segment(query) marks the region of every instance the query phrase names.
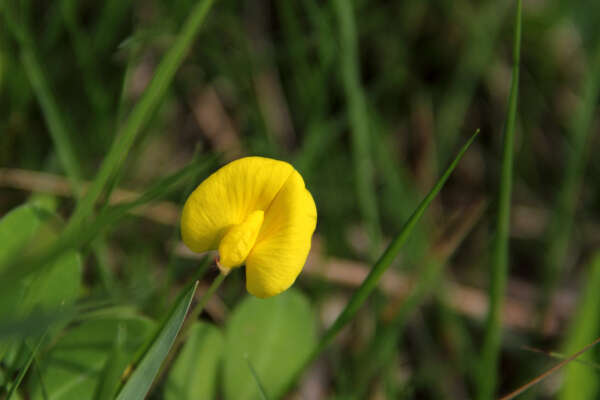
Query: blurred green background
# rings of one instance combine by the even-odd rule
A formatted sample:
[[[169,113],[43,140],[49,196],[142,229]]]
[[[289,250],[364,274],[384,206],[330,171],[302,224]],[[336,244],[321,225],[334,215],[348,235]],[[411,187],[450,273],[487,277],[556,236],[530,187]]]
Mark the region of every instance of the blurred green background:
[[[504,126],[510,89],[515,1],[371,1],[359,0],[219,1],[159,0],[56,1],[4,0],[0,6],[0,216],[27,202],[12,220],[0,220],[0,261],[16,266],[19,253],[32,253],[68,226],[79,196],[97,176],[108,153],[116,154],[95,199],[95,218],[82,211],[68,249],[41,279],[33,267],[21,276],[0,275],[0,400],[30,362],[18,390],[22,399],[110,399],[101,382],[115,381],[190,281],[200,276],[199,292],[204,293],[218,272],[209,258],[190,253],[180,242],[177,215],[190,191],[219,166],[243,155],[260,155],[289,161],[301,172],[317,204],[319,220],[308,262],[291,292],[264,303],[248,297],[242,272],[232,272],[205,309],[181,350],[173,354],[151,389],[150,399],[224,398],[355,399],[473,399],[480,376],[480,357],[488,299],[490,248],[494,236]],[[600,85],[600,2],[524,0],[510,235],[509,271],[503,319],[497,394],[508,393],[599,336],[600,238],[600,180],[598,92]],[[292,389],[286,387],[304,354],[334,320],[369,269],[476,128],[480,134],[364,307]],[[595,349],[525,394],[523,398],[597,399],[600,355]],[[197,33],[187,24],[202,6],[206,17]],[[179,61],[160,69],[159,62],[179,50]],[[9,296],[27,282],[17,304]],[[74,314],[56,321],[68,307]],[[135,107],[147,101],[145,112]]]

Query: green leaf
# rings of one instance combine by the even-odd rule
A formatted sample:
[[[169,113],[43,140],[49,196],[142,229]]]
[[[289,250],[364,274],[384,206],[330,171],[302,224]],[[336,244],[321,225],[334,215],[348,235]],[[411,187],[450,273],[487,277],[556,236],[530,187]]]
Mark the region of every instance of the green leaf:
[[[110,354],[118,335],[119,329],[124,329],[126,333],[126,339],[122,350],[132,357],[138,349],[148,338],[154,324],[148,319],[141,317],[131,317],[129,318],[109,318],[88,320],[67,332],[40,362],[40,370],[44,386],[50,400],[71,400],[92,399],[96,390],[103,368]],[[31,398],[35,400],[44,398],[41,385],[37,377],[33,374],[30,386]],[[126,359],[123,359],[119,367],[122,372],[126,366]]]
[[[222,333],[215,327],[206,323],[194,323],[190,330],[187,342],[178,356],[167,378],[164,395],[166,400],[178,400],[211,399],[216,398],[216,391],[217,375],[224,348],[224,339]]]
[[[29,205],[23,205],[13,210],[4,216],[0,221],[0,244],[0,267],[3,265],[3,261],[9,259],[19,252],[23,250],[27,243],[32,239],[40,224],[35,208]],[[12,320],[16,318],[16,312],[20,300],[23,296],[26,288],[22,285],[14,284],[5,288],[0,295],[0,321]],[[10,346],[8,341],[0,341],[0,361]]]
[[[249,297],[238,306],[231,316],[227,325],[224,370],[224,388],[225,398],[241,400],[250,399],[263,399],[248,364],[248,359],[254,368],[258,379],[264,384],[265,391],[269,398],[276,398],[282,395],[290,381],[316,344],[316,319],[308,301],[304,295],[297,290],[291,289],[282,294],[265,300]]]
[[[73,303],[79,294],[80,290],[82,274],[82,265],[80,255],[74,251],[68,251],[54,262],[52,266],[42,271],[28,279],[26,293],[21,306],[23,313],[28,313],[37,308],[44,310],[54,310],[69,304]]]
[[[12,210],[0,220],[0,243],[3,243],[0,247],[0,267],[2,267],[7,260],[16,253],[21,251],[28,242],[32,239],[40,224],[39,215],[35,207],[26,204]]]
[[[169,316],[157,330],[155,336],[147,348],[142,354],[140,362],[136,363],[134,371],[119,393],[117,400],[144,399],[150,388],[163,362],[167,356],[183,323],[186,316],[197,287],[197,281],[177,302]]]
[[[53,311],[70,304],[76,299],[80,291],[82,271],[80,256],[74,250],[65,253],[48,268],[41,272],[26,279],[18,280],[8,287],[0,296],[0,320],[4,321],[22,319],[34,311]],[[30,251],[35,251],[36,246],[56,236],[51,225],[45,222],[50,220],[50,214],[46,211],[29,204],[17,208],[5,216],[0,222],[0,254],[0,261],[5,257],[11,257],[15,254]],[[9,346],[8,341],[0,344],[0,359]]]
[[[268,400],[268,397],[264,388],[264,386],[261,382],[257,372],[256,371],[249,358],[247,356],[246,358],[247,363],[250,371],[254,380],[260,395],[261,399],[262,400]]]

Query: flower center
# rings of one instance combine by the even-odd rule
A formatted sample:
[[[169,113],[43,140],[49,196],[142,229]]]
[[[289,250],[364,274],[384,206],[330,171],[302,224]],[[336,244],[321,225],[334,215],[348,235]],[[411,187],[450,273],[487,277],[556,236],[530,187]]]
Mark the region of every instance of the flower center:
[[[219,263],[220,268],[226,272],[232,268],[241,266],[245,261],[248,255],[254,246],[264,220],[264,213],[261,209],[251,213],[244,222],[237,225],[232,226],[223,237],[218,248],[220,258]]]

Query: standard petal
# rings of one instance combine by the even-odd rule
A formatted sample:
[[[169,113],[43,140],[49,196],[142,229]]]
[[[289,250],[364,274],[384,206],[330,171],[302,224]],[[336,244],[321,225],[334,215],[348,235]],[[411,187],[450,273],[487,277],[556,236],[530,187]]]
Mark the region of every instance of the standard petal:
[[[303,179],[297,171],[293,171],[265,213],[264,221],[259,236],[253,249],[248,256],[246,263],[247,290],[252,294],[258,297],[265,298],[278,294],[291,286],[303,268],[311,245],[311,238],[316,226],[317,216],[316,206],[312,197],[306,188]]]
[[[181,220],[181,229],[183,242],[192,250],[198,252],[217,249],[223,236],[232,226],[240,224],[245,221],[252,212],[259,210],[265,211],[272,202],[294,170],[292,166],[286,162],[260,157],[247,157],[232,162],[223,167],[210,176],[198,186],[185,203]]]

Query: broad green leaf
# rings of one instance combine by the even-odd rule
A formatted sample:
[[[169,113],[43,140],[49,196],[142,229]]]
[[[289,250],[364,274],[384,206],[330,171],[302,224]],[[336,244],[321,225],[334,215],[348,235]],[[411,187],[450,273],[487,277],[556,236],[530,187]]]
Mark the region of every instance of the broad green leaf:
[[[73,302],[79,294],[81,284],[82,272],[82,266],[81,259],[78,253],[74,251],[68,251],[55,261],[51,267],[39,272],[34,276],[27,280],[27,287],[25,296],[21,305],[21,308],[25,314],[37,308],[45,310],[54,310],[64,306]]]
[[[151,320],[141,317],[131,317],[129,318],[110,318],[89,320],[68,331],[44,357],[40,363],[40,368],[44,386],[48,394],[48,400],[73,400],[92,399],[96,390],[101,373],[118,337],[119,329],[124,329],[126,333],[126,339],[123,345],[123,350],[131,358],[144,342],[148,339],[154,325]],[[35,373],[30,384],[31,400],[44,399],[39,380]],[[124,370],[127,364],[126,359],[122,359],[120,369]]]
[[[68,251],[50,265],[51,266],[38,274],[16,282],[0,295],[0,320],[15,320],[25,317],[33,311],[53,311],[70,304],[77,298],[80,289],[82,272],[81,260],[76,252]],[[55,234],[50,223],[46,223],[51,214],[47,211],[30,204],[17,208],[4,217],[0,222],[0,265],[3,257],[10,257],[17,253],[35,251],[35,247],[40,243],[53,238]],[[0,347],[0,359],[7,348],[8,343],[4,342]]]
[[[152,384],[163,362],[167,356],[183,323],[196,290],[197,286],[197,281],[192,287],[179,298],[175,306],[168,317],[164,322],[157,330],[151,343],[143,353],[139,363],[136,362],[135,368],[132,374],[120,391],[117,398],[119,400],[144,399]]]
[[[265,300],[249,297],[238,306],[231,316],[227,325],[224,368],[224,388],[225,398],[240,400],[262,398],[256,379],[263,383],[266,394],[270,399],[279,397],[316,344],[316,319],[308,301],[304,295],[297,290],[291,289],[282,294]],[[248,364],[249,359],[258,377],[254,378]]]
[[[206,323],[195,323],[191,328],[187,342],[178,356],[167,378],[164,395],[166,400],[182,400],[211,399],[216,398],[217,380],[217,375],[224,348],[224,339],[222,333],[215,327]]]
[[[4,216],[0,221],[0,267],[4,264],[3,262],[22,250],[33,237],[40,224],[35,208],[29,205],[23,205],[13,210]],[[9,285],[0,295],[0,320],[15,319],[19,302],[25,292],[25,287],[22,285]],[[11,344],[5,341],[0,343],[0,360],[1,360]]]
[[[32,239],[40,224],[40,219],[36,208],[28,204],[25,204],[14,209],[4,216],[0,221],[0,243],[3,243],[0,247],[0,266],[3,266],[5,261],[14,254],[22,250],[28,242]]]

